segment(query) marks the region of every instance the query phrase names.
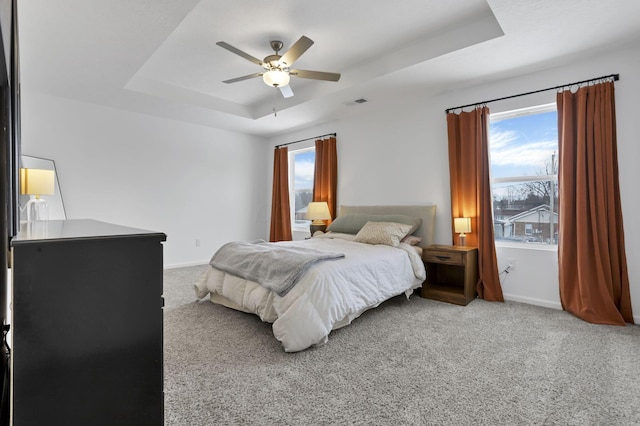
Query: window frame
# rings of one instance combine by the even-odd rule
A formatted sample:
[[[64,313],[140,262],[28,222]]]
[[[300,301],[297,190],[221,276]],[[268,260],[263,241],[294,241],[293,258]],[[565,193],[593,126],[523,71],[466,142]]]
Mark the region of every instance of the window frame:
[[[290,210],[290,220],[292,232],[294,231],[301,232],[308,232],[311,221],[305,221],[305,223],[296,223],[295,214],[295,195],[296,191],[295,182],[295,156],[307,152],[313,151],[315,157],[315,144],[307,147],[303,147],[293,150],[289,150],[289,188]],[[313,182],[312,184],[311,191],[313,191]]]
[[[489,114],[489,127],[494,123],[499,121],[531,115],[557,111],[557,104],[553,102],[538,105],[515,109]],[[506,177],[490,178],[492,210],[492,220],[495,224],[495,211],[493,195],[494,184],[507,183],[549,182],[554,182],[557,189],[558,175],[556,174],[540,175],[510,176]],[[497,239],[494,234],[494,243],[496,247],[519,248],[523,249],[546,250],[557,251],[557,241],[553,244],[531,244],[524,241],[512,241]],[[510,225],[515,229],[515,222]],[[491,148],[489,148],[489,155],[491,155]],[[558,227],[559,225],[559,216],[558,218]],[[490,138],[488,143],[491,144]]]

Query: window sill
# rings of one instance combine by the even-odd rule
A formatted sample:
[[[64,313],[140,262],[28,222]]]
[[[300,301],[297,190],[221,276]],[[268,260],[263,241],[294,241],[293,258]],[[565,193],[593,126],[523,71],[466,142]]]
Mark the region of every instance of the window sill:
[[[551,251],[557,251],[557,245],[544,244],[530,243],[508,242],[500,241],[495,241],[496,248],[504,248],[528,250]]]

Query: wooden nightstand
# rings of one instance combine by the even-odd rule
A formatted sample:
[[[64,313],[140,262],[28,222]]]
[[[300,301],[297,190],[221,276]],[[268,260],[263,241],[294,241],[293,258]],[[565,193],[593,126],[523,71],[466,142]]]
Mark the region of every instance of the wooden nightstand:
[[[476,298],[477,270],[477,248],[472,247],[458,246],[433,245],[423,248],[422,258],[427,271],[427,278],[421,289],[421,296],[427,298],[460,305],[466,305]]]

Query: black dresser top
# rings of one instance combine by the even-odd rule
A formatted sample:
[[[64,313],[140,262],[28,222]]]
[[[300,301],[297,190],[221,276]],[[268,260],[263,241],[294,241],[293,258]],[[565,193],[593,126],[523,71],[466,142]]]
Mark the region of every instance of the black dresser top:
[[[39,241],[44,242],[64,240],[85,239],[89,238],[94,239],[104,239],[128,237],[143,237],[154,238],[164,242],[167,239],[164,233],[122,226],[89,219],[72,219],[70,220],[61,220],[39,221],[25,223],[21,225],[19,234],[12,238],[11,245],[14,246],[24,243]]]

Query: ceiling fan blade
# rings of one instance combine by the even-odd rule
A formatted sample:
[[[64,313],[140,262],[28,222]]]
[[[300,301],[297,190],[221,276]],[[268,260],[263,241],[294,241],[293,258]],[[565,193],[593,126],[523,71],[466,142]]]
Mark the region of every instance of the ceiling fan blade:
[[[232,46],[225,42],[221,41],[216,43],[217,45],[230,51],[231,52],[236,54],[260,66],[264,65],[263,64],[263,61],[248,54]]]
[[[299,40],[294,43],[284,55],[283,54],[279,62],[287,67],[291,67],[296,60],[308,49],[315,43],[306,36],[302,36]]]
[[[303,70],[299,70],[290,70],[289,74],[298,77],[303,78],[320,80],[331,81],[337,82],[340,78],[341,74],[337,73],[323,72],[317,71]]]
[[[294,94],[289,84],[285,86],[282,86],[278,87],[281,93],[284,98],[289,98],[293,96]]]
[[[252,74],[251,74],[235,78],[223,81],[223,83],[227,83],[228,84],[237,82],[241,81],[246,80],[257,77],[262,76],[262,73],[254,73]]]

